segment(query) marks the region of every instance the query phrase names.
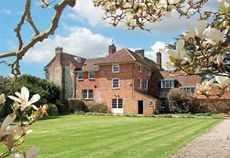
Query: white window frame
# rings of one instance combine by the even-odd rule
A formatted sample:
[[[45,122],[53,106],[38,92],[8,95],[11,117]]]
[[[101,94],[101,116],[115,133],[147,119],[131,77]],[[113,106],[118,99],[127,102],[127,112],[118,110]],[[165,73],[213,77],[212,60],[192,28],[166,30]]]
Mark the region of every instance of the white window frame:
[[[124,99],[120,98],[112,98],[112,109],[122,109],[124,106]],[[122,100],[122,107],[119,107],[118,102],[118,100]],[[117,107],[113,107],[113,100],[116,100],[116,105],[115,106]]]
[[[147,70],[148,76],[151,76],[151,69],[148,68]]]
[[[89,71],[88,74],[88,79],[91,80],[95,79],[95,72],[93,71]],[[94,73],[93,74],[94,77],[92,78],[90,77],[90,73]]]
[[[139,78],[137,80],[137,87],[138,89],[142,89],[142,80],[143,79]],[[138,81],[140,80],[140,85],[138,85]]]
[[[192,87],[187,86],[189,87],[183,86],[185,87],[181,87],[181,88],[185,93],[189,94],[193,94],[195,91],[195,87],[191,86]],[[193,88],[193,93],[192,91]]]
[[[142,72],[142,67],[143,66],[139,65],[138,64],[137,69],[138,72]]]
[[[164,89],[168,89],[176,87],[175,86],[175,80],[161,80],[161,88]],[[169,87],[168,85],[169,83]]]
[[[145,80],[144,83],[144,90],[148,90],[148,80]]]
[[[120,71],[120,65],[118,64],[113,64],[112,67],[112,73],[119,73]],[[114,70],[114,68],[117,68],[117,70]]]
[[[83,89],[82,92],[82,98],[85,99],[93,99],[93,90],[89,89]],[[84,91],[86,91],[86,98],[84,98]],[[90,97],[90,91],[92,91],[92,97]]]
[[[84,80],[84,73],[82,72],[78,72],[77,75],[78,80]],[[82,74],[82,78],[80,78],[80,74]]]
[[[120,79],[118,78],[112,78],[112,89],[119,89],[120,87]],[[114,87],[114,80],[118,80],[118,87]]]

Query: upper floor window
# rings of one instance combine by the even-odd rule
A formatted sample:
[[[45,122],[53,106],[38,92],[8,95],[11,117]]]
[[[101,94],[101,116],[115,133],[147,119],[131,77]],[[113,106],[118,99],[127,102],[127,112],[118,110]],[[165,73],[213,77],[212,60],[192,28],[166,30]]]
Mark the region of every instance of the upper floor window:
[[[181,87],[181,88],[184,92],[189,94],[193,94],[195,90],[195,87]]]
[[[147,68],[147,73],[150,77],[151,75],[151,69]]]
[[[140,72],[142,71],[142,66],[138,65],[137,67],[137,71]]]
[[[95,72],[94,71],[90,71],[89,73],[88,71],[88,79],[94,79],[95,77]]]
[[[174,80],[162,80],[161,83],[161,88],[174,88]]]
[[[148,81],[144,81],[144,90],[148,90]]]
[[[141,79],[137,79],[137,88],[140,89],[142,88],[141,83]]]
[[[82,98],[85,99],[93,99],[93,90],[82,90]]]
[[[117,64],[115,65],[116,64],[112,65],[112,72],[115,73],[119,72],[120,70],[119,64],[118,66]]]
[[[83,72],[78,72],[78,80],[83,80]]]
[[[112,81],[112,88],[115,89],[119,88],[120,87],[119,78],[113,78]]]

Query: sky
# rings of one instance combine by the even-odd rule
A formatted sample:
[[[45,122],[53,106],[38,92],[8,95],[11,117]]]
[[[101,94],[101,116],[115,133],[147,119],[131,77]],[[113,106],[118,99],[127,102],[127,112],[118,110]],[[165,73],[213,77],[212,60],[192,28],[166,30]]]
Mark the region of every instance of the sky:
[[[170,43],[174,43],[177,36],[186,31],[186,27],[189,22],[196,26],[198,18],[196,15],[190,19],[180,18],[178,14],[173,12],[169,17],[165,17],[160,21],[155,23],[147,24],[146,27],[152,31],[148,32],[139,29],[131,30],[122,25],[115,27],[109,25],[107,21],[102,20],[104,13],[101,9],[93,6],[92,0],[77,0],[77,5],[73,8],[66,8],[60,20],[59,25],[54,35],[51,36],[47,39],[40,43],[38,43],[30,50],[29,50],[20,63],[21,74],[29,74],[43,78],[45,78],[44,68],[55,55],[55,48],[58,46],[63,48],[64,52],[84,57],[85,58],[91,58],[104,56],[108,54],[108,46],[113,43],[115,44],[118,50],[122,48],[128,48],[133,50],[138,49],[144,49],[147,57],[155,61],[157,52],[163,49]],[[13,31],[19,21],[23,11],[24,5],[24,1],[14,0],[0,0],[0,53],[16,50],[18,46],[18,42],[14,31]],[[32,0],[31,13],[34,20],[40,31],[45,31],[49,26],[54,12],[51,5],[49,8],[43,9],[39,6],[39,0]],[[31,29],[26,22],[22,30],[22,36],[25,43],[28,42],[33,33]],[[210,0],[208,4],[206,4],[204,8],[209,10],[214,11],[219,7],[215,0]],[[0,63],[0,75],[6,76],[10,74],[10,69],[6,66]],[[168,60],[167,53],[163,52],[163,64],[165,68]],[[7,60],[11,61],[14,59],[9,59]]]

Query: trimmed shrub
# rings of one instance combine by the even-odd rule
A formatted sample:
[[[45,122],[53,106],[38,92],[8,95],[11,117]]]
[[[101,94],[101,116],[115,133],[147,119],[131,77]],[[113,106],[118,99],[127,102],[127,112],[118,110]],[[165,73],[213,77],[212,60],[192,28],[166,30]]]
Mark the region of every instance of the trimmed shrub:
[[[58,109],[56,105],[54,104],[48,104],[48,110],[47,111],[49,116],[54,116],[58,115]]]
[[[69,103],[69,111],[75,113],[73,112],[80,111],[85,112],[89,112],[89,110],[85,103],[81,100],[70,100]]]
[[[57,99],[56,104],[58,111],[59,114],[65,114],[69,112],[68,107],[68,103],[69,105],[68,101],[64,100],[58,100]]]
[[[191,108],[190,110],[190,105],[193,101],[193,97],[190,95],[184,92],[182,89],[178,88],[173,88],[175,89],[171,89],[167,96],[169,101],[172,103],[170,110],[170,112],[175,113],[186,113],[190,112]],[[192,110],[194,110],[193,108]]]
[[[107,106],[103,103],[89,103],[91,104],[87,104],[88,108],[90,112],[105,113],[107,112]]]

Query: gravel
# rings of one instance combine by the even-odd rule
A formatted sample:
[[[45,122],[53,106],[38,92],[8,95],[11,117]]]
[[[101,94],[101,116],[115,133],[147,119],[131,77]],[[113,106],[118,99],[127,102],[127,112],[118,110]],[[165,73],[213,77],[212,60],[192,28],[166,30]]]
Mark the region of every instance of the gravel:
[[[169,157],[170,158],[229,158],[230,154],[230,119],[225,119],[225,120],[206,133],[196,138],[177,151],[178,152],[174,155]]]

